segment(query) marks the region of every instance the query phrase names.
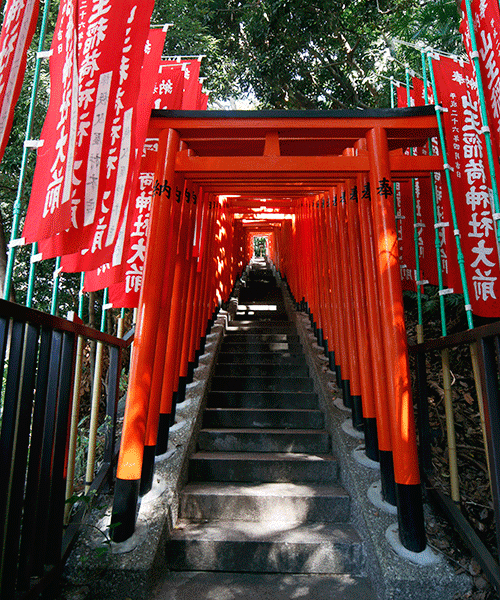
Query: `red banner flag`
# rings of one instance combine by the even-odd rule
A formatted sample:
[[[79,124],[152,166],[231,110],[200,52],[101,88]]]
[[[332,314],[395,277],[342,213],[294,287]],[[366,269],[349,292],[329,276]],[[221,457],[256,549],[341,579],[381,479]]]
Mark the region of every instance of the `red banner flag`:
[[[158,78],[154,89],[153,102],[154,109],[180,110],[182,107],[182,103],[184,84],[184,71],[181,63],[174,63],[163,61],[159,65]]]
[[[139,90],[134,108],[134,120],[133,145],[131,149],[131,156],[128,162],[126,179],[127,189],[123,194],[123,200],[124,210],[120,227],[120,234],[115,236],[114,240],[109,243],[99,243],[102,219],[101,219],[89,245],[80,251],[63,257],[62,262],[62,271],[89,271],[98,268],[107,263],[114,266],[120,263],[124,240],[130,194],[135,188],[140,167],[140,157],[146,136],[152,107],[154,82],[165,40],[165,32],[160,30],[151,30],[146,45],[146,49],[141,70]]]
[[[0,35],[0,161],[3,156],[8,140],[12,125],[15,105],[18,99],[23,82],[26,64],[27,51],[32,39],[36,26],[39,9],[39,0],[8,0],[4,9],[4,18]]]
[[[76,251],[80,247],[88,247],[91,252],[112,246],[116,239],[126,204],[126,190],[134,157],[135,109],[139,87],[139,78],[154,0],[142,1],[139,7],[138,0],[128,0],[113,4],[110,0],[83,0],[78,2],[78,15],[75,14],[75,0],[65,0],[60,9],[60,18],[66,26],[57,28],[53,46],[63,64],[65,77],[71,56],[67,40],[73,39],[78,30],[78,45],[75,51],[78,55],[77,85],[77,94],[73,93],[71,99],[71,122],[67,117],[63,131],[66,137],[55,141],[52,128],[44,126],[43,141],[49,155],[55,153],[58,160],[65,159],[65,169],[57,170],[58,196],[48,186],[57,184],[45,179],[53,164],[39,151],[36,171],[40,173],[38,185],[34,185],[23,234],[27,242],[48,238],[64,230],[68,230],[42,250],[44,258]],[[64,141],[67,146],[65,155],[60,147]],[[55,83],[61,71],[56,71],[53,78]],[[71,11],[72,20],[67,19],[67,10]],[[48,115],[46,124],[54,122]]]
[[[474,19],[474,29],[479,56],[478,56],[483,83],[483,89],[488,112],[488,119],[493,140],[498,153],[500,149],[500,12],[497,0],[471,0],[471,9]],[[460,28],[463,36],[465,45],[472,63],[472,51],[470,39],[470,32],[467,19],[464,0],[462,2],[462,10],[465,16]]]
[[[452,170],[451,177],[462,248],[465,260],[465,267],[472,309],[475,314],[486,317],[500,317],[500,280],[499,258],[490,199],[491,195],[490,183],[485,170],[484,158],[486,154],[483,137],[481,131],[477,85],[471,65],[448,58],[437,56],[433,62],[440,103],[449,110],[443,114],[447,143],[448,161]]]
[[[415,252],[413,220],[412,186],[410,180],[401,181],[395,182],[396,219],[401,278],[403,290],[416,290],[415,279]]]
[[[51,46],[52,54],[50,60],[51,86],[51,96],[47,114],[41,135],[41,146],[37,153],[37,162],[32,187],[32,193],[22,236],[29,243],[48,237],[69,227],[71,222],[71,195],[72,177],[74,166],[78,103],[76,0],[62,0]]]

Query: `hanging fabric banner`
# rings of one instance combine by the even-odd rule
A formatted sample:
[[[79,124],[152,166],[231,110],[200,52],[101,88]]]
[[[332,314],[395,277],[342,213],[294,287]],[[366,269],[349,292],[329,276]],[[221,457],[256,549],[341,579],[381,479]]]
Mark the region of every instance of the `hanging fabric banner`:
[[[137,307],[141,288],[149,221],[159,139],[151,129],[144,144],[140,169],[137,180],[136,192],[132,198],[128,216],[122,253],[119,264],[113,266],[109,263],[104,265],[94,272],[86,274],[85,285],[85,291],[92,291],[109,287],[109,301],[116,307]]]
[[[116,239],[126,204],[126,186],[134,156],[135,110],[139,88],[139,78],[154,0],[139,3],[135,0],[113,3],[109,0],[83,0],[78,3],[78,22],[76,22],[75,0],[61,4],[60,13],[65,16],[67,6],[71,5],[73,17],[72,31],[68,23],[66,30],[60,27],[52,45],[63,61],[69,61],[67,37],[73,38],[78,30],[78,55],[77,90],[78,106],[74,107],[75,93],[72,97],[71,123],[64,129],[67,152],[65,156],[49,128],[44,128],[42,135],[43,144],[52,152],[57,151],[60,159],[64,157],[73,168],[64,172],[57,171],[57,182],[64,192],[57,197],[42,177],[52,166],[39,151],[36,170],[41,172],[41,185],[34,185],[23,234],[28,243],[50,237],[65,231],[41,249],[44,258],[71,253],[84,246],[95,251],[112,245]],[[40,204],[46,205],[49,210],[39,211]]]
[[[78,105],[78,97],[76,0],[62,0],[60,7],[51,47],[50,67],[51,93],[49,105],[41,136],[41,146],[37,152],[37,163],[33,180],[31,197],[24,226],[23,236],[28,243],[51,236],[71,225],[71,190],[74,161]]]
[[[179,110],[182,108],[182,103],[184,84],[184,71],[181,63],[174,63],[163,61],[159,65],[158,78],[154,89],[153,100],[154,109]]]
[[[471,0],[471,9],[474,16],[474,28],[479,56],[478,56],[483,82],[484,92],[488,113],[488,119],[497,154],[500,150],[500,12],[497,0]],[[470,32],[466,15],[460,28],[469,57],[472,63]],[[462,0],[462,10],[465,15],[465,2]]]
[[[491,194],[490,183],[486,173],[484,159],[486,155],[480,122],[479,105],[477,94],[477,85],[471,65],[440,56],[435,56],[433,63],[440,104],[448,110],[443,115],[446,135],[448,158],[463,252],[468,285],[471,292],[471,306],[475,314],[486,317],[500,317],[500,273],[490,198]]]
[[[412,189],[411,180],[395,181],[396,219],[401,277],[403,290],[407,290],[416,291],[415,279],[415,252],[413,222]]]
[[[36,28],[39,9],[39,0],[8,0],[4,9],[4,18],[0,35],[0,160],[2,159],[12,126],[15,105],[19,97],[25,74],[27,51]]]
[[[62,257],[62,269],[67,272],[82,271],[89,271],[99,268],[107,263],[114,267],[121,262],[126,224],[126,215],[129,198],[136,185],[141,162],[140,158],[147,132],[152,106],[154,82],[165,40],[165,32],[160,30],[151,30],[147,42],[140,76],[139,93],[136,99],[136,104],[133,108],[135,117],[135,125],[133,135],[133,144],[126,179],[126,189],[123,194],[124,212],[120,227],[124,231],[108,243],[97,243],[102,238],[98,237],[100,230],[98,226],[90,244],[79,252]]]
[[[198,108],[199,86],[199,78],[201,62],[200,60],[191,60],[191,61],[184,63],[184,85],[182,105],[182,110],[195,110]]]

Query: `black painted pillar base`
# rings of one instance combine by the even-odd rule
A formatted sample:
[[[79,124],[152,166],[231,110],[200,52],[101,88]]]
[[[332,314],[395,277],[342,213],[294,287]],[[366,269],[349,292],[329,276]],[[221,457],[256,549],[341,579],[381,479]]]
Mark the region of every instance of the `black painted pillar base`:
[[[398,523],[399,537],[402,544],[405,548],[413,552],[422,552],[426,547],[426,538],[423,511],[422,492],[420,484],[408,485],[396,483],[398,514]]]
[[[336,372],[335,353],[334,351],[329,351],[327,355],[329,360],[329,368],[332,372]]]
[[[318,344],[319,346],[323,346],[324,341],[323,332],[322,328],[317,328],[316,336],[317,338]]]
[[[142,496],[149,492],[151,490],[153,481],[155,460],[156,446],[145,446],[144,449],[143,461],[139,491],[139,495]]]
[[[187,370],[187,378],[186,376],[187,383],[189,383],[193,382],[194,377],[194,373],[196,366],[196,361],[191,361],[188,363]]]
[[[343,380],[342,378],[341,382],[341,386],[343,393],[343,400],[344,406],[348,408],[352,408],[352,400],[350,390],[350,381],[348,380]]]
[[[173,426],[175,423],[176,409],[178,398],[178,392],[174,391],[172,395],[171,411],[170,416],[170,426]]]
[[[396,506],[397,502],[396,497],[396,487],[394,475],[393,455],[391,451],[385,451],[379,450],[380,469],[381,477],[381,492],[383,500],[389,504]]]
[[[156,451],[157,456],[161,455],[167,452],[168,447],[169,431],[171,415],[169,414],[160,413],[159,418],[159,422],[157,438]]]
[[[132,536],[135,530],[137,511],[137,505],[140,481],[138,480],[129,480],[117,479],[115,483],[114,499],[111,520],[110,538],[115,542],[123,542]]]
[[[188,380],[187,376],[183,376],[179,377],[178,389],[177,400],[177,404],[180,404],[185,401],[186,392],[186,388],[188,381]]]
[[[335,369],[337,384],[340,389],[342,389],[342,381],[341,366],[336,364],[335,365]]]
[[[351,407],[352,411],[352,423],[354,428],[359,431],[363,431],[364,426],[364,422],[362,408],[362,400],[360,395],[351,395],[351,399],[352,405]]]
[[[377,423],[375,418],[365,418],[364,421],[365,449],[366,456],[370,459],[376,462],[379,462],[378,436],[377,429]]]
[[[324,349],[325,355],[327,358],[329,355],[329,350],[328,339],[323,339],[323,344],[322,344]]]

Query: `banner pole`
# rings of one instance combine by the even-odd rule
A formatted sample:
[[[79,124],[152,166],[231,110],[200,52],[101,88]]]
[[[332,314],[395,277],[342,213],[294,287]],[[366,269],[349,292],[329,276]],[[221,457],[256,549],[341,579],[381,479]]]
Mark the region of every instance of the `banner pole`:
[[[496,169],[487,112],[482,77],[479,60],[479,54],[477,48],[476,38],[470,0],[465,0],[466,13],[470,36],[472,49],[471,56],[476,76],[478,87],[478,95],[480,103],[480,112],[482,124],[481,133],[484,135],[491,181],[492,189],[493,210],[492,211],[494,220],[496,225],[497,245],[497,251],[500,258],[500,204],[497,185]]]
[[[417,296],[418,324],[416,329],[417,333],[417,342],[421,344],[424,340],[423,329],[422,289],[421,283],[421,274],[419,250],[419,224],[417,218],[416,191],[415,178],[412,178],[412,195],[413,217],[414,238],[415,256],[415,280]],[[410,78],[409,67],[405,67],[406,80],[407,106],[411,107]],[[410,148],[410,154],[412,157],[414,153],[413,148]]]
[[[8,255],[7,262],[3,294],[3,298],[8,300],[11,292],[12,279],[16,250],[16,246],[12,244],[18,237],[21,212],[21,201],[24,189],[24,184],[26,176],[28,156],[31,148],[27,143],[31,138],[33,127],[34,113],[37,101],[38,87],[40,78],[41,62],[44,58],[40,55],[44,50],[51,0],[46,0],[40,30],[40,35],[34,73],[32,90],[25,134],[25,140],[23,150],[18,186],[15,201],[13,207],[13,217]]]
[[[442,107],[438,103],[438,97],[431,52],[427,52],[427,56],[434,98],[436,114],[438,125],[440,143],[449,198],[451,212],[452,216],[457,253],[457,261],[459,265],[461,279],[468,325],[471,330],[474,327],[467,281],[465,271],[465,261],[461,246],[460,235],[456,213],[453,191],[451,183],[450,168],[448,161],[441,112]]]

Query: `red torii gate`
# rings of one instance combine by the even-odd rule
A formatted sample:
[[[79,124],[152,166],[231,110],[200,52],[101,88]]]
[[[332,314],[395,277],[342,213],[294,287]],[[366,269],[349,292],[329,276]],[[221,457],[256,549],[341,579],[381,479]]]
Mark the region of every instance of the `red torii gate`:
[[[206,266],[198,281],[192,271],[185,282],[181,277],[186,241],[214,205],[218,214],[204,224],[204,253],[218,252],[219,271],[232,260],[227,251],[239,253],[240,264],[244,242],[241,228],[235,230],[223,247],[212,245],[210,223],[215,222],[227,233],[223,221],[249,215],[263,205],[294,215],[294,223],[275,225],[275,260],[294,286],[307,286],[314,309],[336,353],[342,358],[343,380],[353,379],[353,399],[362,394],[363,378],[349,341],[361,325],[348,310],[347,284],[331,290],[333,298],[346,317],[332,315],[319,270],[328,269],[339,282],[356,282],[357,269],[365,269],[367,304],[363,323],[369,327],[373,370],[373,398],[363,398],[363,410],[370,426],[378,436],[382,474],[394,474],[393,493],[397,501],[400,538],[406,548],[419,552],[426,547],[402,298],[396,226],[392,193],[392,180],[421,177],[444,168],[439,156],[412,156],[402,153],[405,148],[423,145],[439,133],[433,106],[402,109],[351,111],[153,111],[151,127],[161,132],[149,236],[117,476],[113,514],[113,539],[120,542],[133,534],[141,475],[152,474],[158,424],[168,430],[168,414],[160,409],[173,389],[180,364],[179,354],[192,352],[193,341],[213,305],[213,298],[228,288],[237,270],[234,266],[216,291],[206,280]],[[301,227],[315,238],[309,241],[323,250],[314,274],[303,273],[287,240],[293,227]],[[188,343],[176,340],[179,318],[171,310],[189,287],[203,307],[190,316],[194,321]],[[344,227],[360,236],[354,254],[363,247],[363,259],[349,273],[342,257],[346,251]],[[197,216],[191,205],[182,209],[173,192],[188,185],[204,203]],[[349,198],[355,185],[360,191],[369,183],[371,194],[360,194],[357,218],[347,200],[337,202],[335,198]],[[319,215],[313,211],[315,202],[330,209]],[[161,298],[167,294],[173,298],[165,312]],[[173,362],[173,368],[163,377],[163,366]],[[255,227],[269,232],[270,222]],[[295,287],[294,292],[299,299],[305,290]],[[386,493],[390,495],[390,481],[385,481]],[[367,226],[373,220],[373,233]]]

